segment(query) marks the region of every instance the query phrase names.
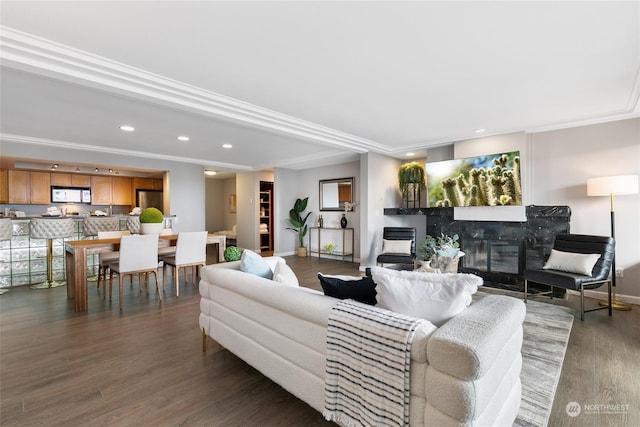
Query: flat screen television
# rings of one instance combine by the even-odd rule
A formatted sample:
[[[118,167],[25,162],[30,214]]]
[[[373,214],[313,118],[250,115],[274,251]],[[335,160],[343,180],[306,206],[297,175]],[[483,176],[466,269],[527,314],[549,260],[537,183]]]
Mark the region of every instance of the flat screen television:
[[[90,188],[67,187],[51,186],[51,199],[52,203],[91,203],[91,192]]]
[[[508,152],[436,162],[426,163],[427,186],[429,207],[492,206],[522,206],[522,193],[519,151]]]

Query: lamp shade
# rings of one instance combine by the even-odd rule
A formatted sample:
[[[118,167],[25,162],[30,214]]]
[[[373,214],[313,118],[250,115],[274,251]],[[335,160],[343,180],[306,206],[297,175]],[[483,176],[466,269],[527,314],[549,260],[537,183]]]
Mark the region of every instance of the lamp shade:
[[[619,175],[617,176],[612,176],[593,178],[587,180],[587,196],[603,196],[618,195],[635,194],[639,192],[638,175]]]

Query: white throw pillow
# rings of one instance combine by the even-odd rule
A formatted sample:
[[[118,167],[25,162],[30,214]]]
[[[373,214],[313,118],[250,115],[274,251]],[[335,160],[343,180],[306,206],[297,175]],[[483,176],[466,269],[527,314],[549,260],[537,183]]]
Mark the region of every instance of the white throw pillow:
[[[252,251],[245,249],[242,253],[241,259],[240,270],[245,272],[269,279],[272,279],[273,275],[273,272],[266,261],[258,254]]]
[[[587,276],[591,276],[593,268],[600,257],[600,254],[585,254],[559,251],[552,248],[549,258],[543,267],[543,269],[551,269],[580,274]]]
[[[482,278],[469,274],[439,274],[408,271],[400,271],[378,267],[371,267],[372,278],[376,284],[378,306],[399,313],[428,320],[437,326],[444,324],[447,320],[463,311],[472,301],[472,295],[482,283]]]
[[[411,248],[412,240],[391,240],[383,239],[383,243],[382,252],[383,254],[390,253],[411,255]]]
[[[291,268],[283,261],[278,261],[276,264],[273,275],[273,280],[281,284],[298,287],[299,286],[299,282],[295,274]]]

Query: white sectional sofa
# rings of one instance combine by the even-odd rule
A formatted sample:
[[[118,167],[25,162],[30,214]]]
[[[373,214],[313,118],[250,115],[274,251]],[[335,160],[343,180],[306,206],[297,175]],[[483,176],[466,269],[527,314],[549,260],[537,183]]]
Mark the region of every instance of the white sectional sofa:
[[[439,328],[432,326],[418,330],[411,346],[410,383],[411,394],[409,416],[411,426],[511,426],[519,410],[521,395],[520,375],[522,362],[521,353],[525,307],[521,300],[502,296],[483,296]],[[203,269],[199,288],[201,296],[201,312],[199,321],[204,341],[208,336],[321,413],[324,408],[324,387],[327,322],[331,309],[339,300],[309,288],[288,286],[240,271],[240,261],[207,266]]]

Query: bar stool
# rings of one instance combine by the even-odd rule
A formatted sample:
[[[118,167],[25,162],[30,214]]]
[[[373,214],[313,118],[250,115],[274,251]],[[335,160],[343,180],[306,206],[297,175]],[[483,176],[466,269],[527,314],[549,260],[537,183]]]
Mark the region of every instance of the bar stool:
[[[59,282],[53,280],[52,262],[53,254],[53,239],[60,238],[67,238],[72,236],[74,223],[72,219],[68,218],[63,219],[55,218],[33,218],[30,222],[30,237],[33,238],[47,239],[47,281],[31,286],[32,289],[38,289],[51,288],[66,285],[65,281]]]
[[[12,220],[8,218],[2,218],[0,221],[0,241],[10,240],[12,239],[13,231]],[[9,291],[9,289],[4,288],[0,290],[0,295],[5,293]]]
[[[133,216],[129,216],[127,219],[126,224],[131,234],[140,234],[140,224],[139,217],[140,216],[137,215]]]
[[[119,231],[119,218],[103,217],[85,217],[82,222],[82,232],[84,237],[95,239],[100,232],[104,232]],[[100,266],[97,275],[93,274],[86,279],[89,281],[97,281],[97,287],[99,290],[100,282],[99,278],[100,272]],[[105,250],[106,254],[112,252]],[[95,256],[91,257],[95,260]]]
[[[103,217],[84,217],[82,224],[82,232],[85,237],[91,237],[96,238],[99,232],[112,231],[119,231],[119,218]]]

